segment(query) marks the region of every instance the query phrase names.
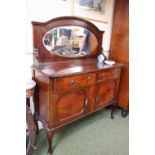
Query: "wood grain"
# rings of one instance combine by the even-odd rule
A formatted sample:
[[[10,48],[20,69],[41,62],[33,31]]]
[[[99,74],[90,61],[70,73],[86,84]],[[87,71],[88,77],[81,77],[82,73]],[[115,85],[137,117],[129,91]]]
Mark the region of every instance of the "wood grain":
[[[110,59],[112,59],[118,62],[120,62],[124,63],[124,66],[122,70],[121,75],[118,99],[118,105],[124,110],[128,110],[129,104],[129,0],[116,0],[114,17],[113,26],[112,36],[110,52]]]

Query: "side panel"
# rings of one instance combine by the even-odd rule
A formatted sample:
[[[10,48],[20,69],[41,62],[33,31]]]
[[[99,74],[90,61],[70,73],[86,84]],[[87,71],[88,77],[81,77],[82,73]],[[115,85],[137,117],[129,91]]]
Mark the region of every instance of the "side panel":
[[[112,59],[118,62],[121,62],[126,64],[124,65],[129,65],[129,0],[116,0],[115,3],[115,10],[114,17],[111,43],[110,54],[110,59]],[[129,71],[128,67],[123,67],[120,81],[120,85],[118,97],[118,105],[125,110],[127,110],[129,106]]]
[[[50,98],[50,79],[44,75],[37,71],[35,71],[34,75],[34,79],[36,82],[37,83],[36,90],[37,95],[36,96],[36,101],[37,101],[35,105],[37,107],[35,108],[37,113],[39,113],[39,114],[44,120],[47,124],[51,123],[49,122],[50,118],[49,112]]]
[[[118,103],[119,107],[123,108],[124,110],[128,110],[129,102],[129,68],[130,67],[126,66],[122,68],[121,76],[120,80],[120,84],[118,94]]]

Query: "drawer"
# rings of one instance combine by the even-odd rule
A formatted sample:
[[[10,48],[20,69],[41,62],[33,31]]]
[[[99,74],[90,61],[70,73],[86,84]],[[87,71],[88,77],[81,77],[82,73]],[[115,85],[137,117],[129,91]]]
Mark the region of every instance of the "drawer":
[[[54,90],[59,92],[62,91],[68,90],[72,89],[77,88],[88,86],[94,84],[95,84],[96,80],[96,75],[95,73],[91,73],[89,74],[83,74],[72,76],[65,77],[61,78],[56,78],[54,82]]]
[[[98,74],[98,82],[101,81],[105,81],[111,79],[118,78],[120,74],[120,68],[115,68],[107,70],[103,71],[100,71]]]

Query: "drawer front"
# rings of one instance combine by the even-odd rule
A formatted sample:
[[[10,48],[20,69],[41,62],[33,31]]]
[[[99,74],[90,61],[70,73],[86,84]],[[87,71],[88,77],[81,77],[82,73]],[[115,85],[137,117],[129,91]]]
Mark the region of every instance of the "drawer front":
[[[96,80],[96,75],[95,73],[91,73],[89,74],[84,74],[72,76],[60,78],[56,78],[54,84],[54,90],[58,92],[63,91],[64,91],[77,88],[88,86],[94,84],[95,84]]]
[[[111,79],[118,78],[120,74],[120,68],[115,68],[107,70],[103,71],[100,71],[98,74],[98,82],[103,81],[105,81]]]

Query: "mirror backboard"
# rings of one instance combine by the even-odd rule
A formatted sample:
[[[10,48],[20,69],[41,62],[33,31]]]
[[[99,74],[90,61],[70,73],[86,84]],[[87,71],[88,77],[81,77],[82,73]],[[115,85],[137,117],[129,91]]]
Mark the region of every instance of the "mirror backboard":
[[[45,34],[43,37],[43,44],[46,49],[53,54],[65,57],[77,57],[81,56],[81,57],[91,53],[91,52],[96,49],[98,44],[96,36],[89,30],[83,27],[79,26],[73,26],[67,25],[69,26],[64,26],[56,27],[52,29],[45,33]]]

